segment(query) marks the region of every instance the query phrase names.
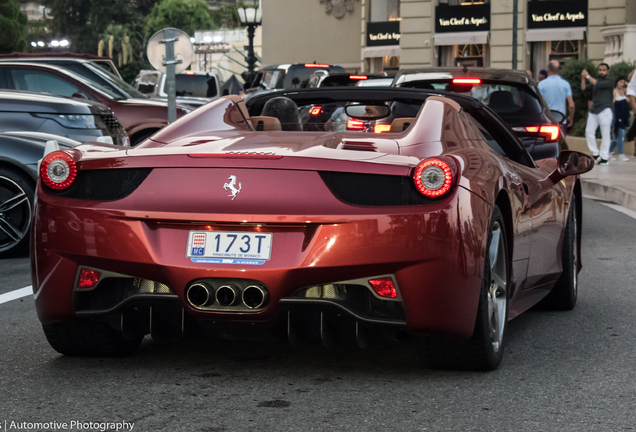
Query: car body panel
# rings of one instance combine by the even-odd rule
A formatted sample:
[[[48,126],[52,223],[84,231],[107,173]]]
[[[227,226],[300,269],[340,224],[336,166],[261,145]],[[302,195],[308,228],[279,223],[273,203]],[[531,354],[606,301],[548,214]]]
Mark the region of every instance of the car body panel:
[[[187,316],[200,323],[272,323],[285,317],[285,310],[304,288],[386,275],[396,279],[405,320],[392,321],[411,334],[439,335],[465,339],[473,334],[481,289],[491,216],[495,205],[502,207],[509,227],[511,319],[546,295],[554,283],[554,275],[562,271],[559,257],[574,176],[554,185],[548,178],[556,166],[554,160],[535,164],[511,131],[487,108],[470,98],[401,89],[354,89],[349,92],[312,90],[283,93],[300,105],[327,97],[362,101],[408,98],[424,104],[414,122],[404,132],[379,135],[369,133],[255,132],[249,120],[269,98],[279,96],[280,92],[255,96],[246,107],[240,98],[222,97],[169,126],[133,150],[86,145],[72,149],[80,174],[147,169],[144,179],[122,199],[77,198],[83,189],[55,193],[39,184],[35,218],[37,227],[32,238],[32,265],[36,307],[40,319],[44,324],[119,313],[119,309],[78,311],[74,286],[80,266],[156,281],[169,287]],[[411,176],[419,161],[433,156],[445,159],[457,170],[453,190],[438,200],[419,197],[414,201],[397,201],[380,186],[369,195],[372,204],[354,202],[361,194],[341,195],[338,188],[378,181],[379,186],[394,178],[411,191]],[[261,262],[206,262],[186,255],[189,232],[272,233],[272,256]],[[256,311],[201,310],[189,303],[185,289],[198,279],[257,280],[269,291],[269,305]],[[471,118],[479,112],[491,118],[492,130],[509,139],[506,158],[494,152]],[[371,141],[380,151],[368,152],[348,150],[337,144],[350,139]],[[329,180],[335,175],[348,180],[343,183]]]

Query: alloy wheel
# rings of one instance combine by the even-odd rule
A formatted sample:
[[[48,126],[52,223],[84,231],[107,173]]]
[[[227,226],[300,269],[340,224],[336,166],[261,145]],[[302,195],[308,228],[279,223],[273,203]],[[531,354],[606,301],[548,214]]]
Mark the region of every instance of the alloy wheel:
[[[25,190],[12,179],[5,176],[0,176],[0,252],[6,251],[18,245],[28,233],[31,219],[32,211],[30,199]]]
[[[488,307],[488,314],[490,337],[494,353],[498,352],[501,347],[506,322],[507,298],[507,259],[505,251],[505,241],[499,221],[493,224],[491,243],[489,251],[490,265],[490,278],[491,280],[487,295]]]

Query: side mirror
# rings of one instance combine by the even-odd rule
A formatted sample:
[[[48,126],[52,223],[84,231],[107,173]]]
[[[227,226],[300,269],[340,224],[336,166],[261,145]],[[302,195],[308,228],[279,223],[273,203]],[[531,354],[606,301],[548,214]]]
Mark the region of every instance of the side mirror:
[[[73,93],[71,97],[74,98],[88,100],[89,98],[84,94],[80,92],[75,92],[77,93]]]
[[[554,110],[550,110],[550,112],[552,116],[559,124],[563,122],[566,118],[565,114],[564,114],[559,111]]]
[[[557,159],[557,167],[555,171],[550,174],[549,178],[554,184],[566,177],[574,175],[579,175],[591,171],[594,165],[594,159],[588,154],[576,151],[568,150],[563,150],[559,155]]]

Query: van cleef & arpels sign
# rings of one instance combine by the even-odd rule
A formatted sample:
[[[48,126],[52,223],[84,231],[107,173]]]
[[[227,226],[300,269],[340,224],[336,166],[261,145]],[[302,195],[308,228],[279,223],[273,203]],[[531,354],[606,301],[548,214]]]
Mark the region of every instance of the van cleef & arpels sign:
[[[473,31],[486,31],[490,30],[490,4],[480,4],[476,5],[454,6],[442,5],[436,6],[435,29],[436,33],[460,32]]]
[[[564,28],[567,27],[587,27],[588,23],[588,7],[587,0],[577,1],[558,1],[532,1],[527,3],[528,7],[528,20],[527,25],[528,29]]]
[[[400,21],[389,21],[385,22],[367,22],[367,46],[399,45],[399,41],[401,36],[400,31]]]

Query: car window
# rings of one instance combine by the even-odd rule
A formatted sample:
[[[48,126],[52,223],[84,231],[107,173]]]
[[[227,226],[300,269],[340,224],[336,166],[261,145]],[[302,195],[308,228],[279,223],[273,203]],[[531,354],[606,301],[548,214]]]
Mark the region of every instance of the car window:
[[[282,87],[282,81],[285,75],[284,71],[276,69],[277,70],[268,70],[263,73],[259,86],[265,89],[273,89],[277,88],[277,85],[280,81],[281,83],[280,87]]]
[[[110,87],[117,91],[127,98],[146,98],[146,96],[142,93],[118,77],[104,69],[89,62],[83,63],[86,67],[108,83]]]
[[[24,69],[11,69],[10,74],[15,90],[21,90],[35,92],[40,92],[49,93],[62,96],[71,97],[75,93],[81,92],[76,86],[53,74],[40,71]]]
[[[290,73],[292,77],[291,80],[291,84],[290,88],[301,88],[306,86],[311,76],[317,70],[314,68],[308,68],[300,67],[302,68],[293,69]]]
[[[158,81],[159,75],[155,73],[151,73],[147,74],[144,74],[138,79],[135,80],[137,88],[140,92],[146,94],[150,94],[154,92]]]
[[[204,97],[209,98],[217,96],[217,84],[215,76],[205,75],[198,75],[176,74],[176,95],[179,96]]]
[[[467,95],[476,99],[488,106],[506,121],[522,118],[539,115],[542,111],[541,103],[535,93],[529,86],[504,83],[482,81],[481,83],[473,85],[459,84],[455,84],[449,79],[432,79],[430,80],[421,80],[405,82],[399,85],[402,87],[441,90]]]

